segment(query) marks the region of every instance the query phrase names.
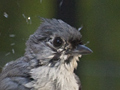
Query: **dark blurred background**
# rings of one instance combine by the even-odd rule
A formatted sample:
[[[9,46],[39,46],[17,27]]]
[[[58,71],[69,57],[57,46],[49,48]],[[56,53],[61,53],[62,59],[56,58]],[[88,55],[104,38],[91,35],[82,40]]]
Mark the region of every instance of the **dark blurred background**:
[[[58,18],[77,28],[78,28],[83,25],[83,30],[82,28],[81,32],[83,36],[82,39],[84,43],[86,43],[88,47],[92,49],[94,53],[84,56],[80,60],[78,68],[76,72],[79,77],[80,77],[82,84],[82,86],[83,90],[119,90],[120,88],[120,47],[119,49],[120,41],[119,42],[120,36],[120,0],[0,0],[0,70],[4,65],[4,64],[8,62],[16,59],[24,55],[25,43],[28,38],[30,34],[33,34],[40,24],[40,17],[51,18]]]

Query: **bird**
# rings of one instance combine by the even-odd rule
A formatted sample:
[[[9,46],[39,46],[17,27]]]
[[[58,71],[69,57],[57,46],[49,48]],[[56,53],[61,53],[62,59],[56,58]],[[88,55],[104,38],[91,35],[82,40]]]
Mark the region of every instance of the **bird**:
[[[82,37],[81,33],[75,28],[66,23],[60,19],[54,19],[56,18],[49,19],[45,18],[41,18],[42,22],[36,31],[31,35],[30,36],[26,42],[26,47],[24,55],[16,60],[7,63],[3,68],[0,74],[0,90],[81,90],[81,83],[79,78],[74,72],[78,65],[77,63],[81,57],[82,55],[86,55],[92,53],[93,51],[89,48],[83,44],[81,39]]]

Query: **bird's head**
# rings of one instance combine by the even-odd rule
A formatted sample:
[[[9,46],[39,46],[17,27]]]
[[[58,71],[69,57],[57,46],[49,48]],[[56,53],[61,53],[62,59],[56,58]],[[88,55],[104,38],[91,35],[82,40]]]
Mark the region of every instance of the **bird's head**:
[[[61,20],[51,19],[46,19],[42,18],[43,22],[34,34],[30,36],[30,37],[26,44],[27,46],[26,53],[29,53],[27,52],[34,54],[35,56],[39,61],[41,65],[46,65],[52,67],[57,67],[61,65],[63,65],[67,68],[73,69],[77,67],[77,63],[78,57],[81,57],[82,55],[89,54],[93,51],[87,47],[86,46],[82,44],[81,39],[82,36],[78,30],[72,27],[66,23]]]

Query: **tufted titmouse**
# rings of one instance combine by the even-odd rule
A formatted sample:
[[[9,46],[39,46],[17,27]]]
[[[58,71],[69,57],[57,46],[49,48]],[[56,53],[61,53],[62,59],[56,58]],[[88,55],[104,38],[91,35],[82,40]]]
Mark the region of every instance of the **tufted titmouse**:
[[[24,56],[14,61],[12,61],[6,64],[2,71],[0,75],[0,90],[81,90],[81,84],[79,79],[77,75],[75,75],[74,70],[77,66],[77,62],[82,55],[89,54],[93,51],[81,43],[81,38],[82,36],[79,31],[61,20],[52,19],[48,19],[42,18],[43,22],[34,34],[30,36],[27,42],[26,43],[26,50]]]

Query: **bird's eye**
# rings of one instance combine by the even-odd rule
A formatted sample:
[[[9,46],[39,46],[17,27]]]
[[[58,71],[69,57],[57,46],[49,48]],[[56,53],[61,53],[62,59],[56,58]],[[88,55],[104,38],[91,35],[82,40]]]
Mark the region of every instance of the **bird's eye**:
[[[62,46],[63,42],[63,41],[60,37],[56,37],[53,42],[53,45],[58,48]]]

